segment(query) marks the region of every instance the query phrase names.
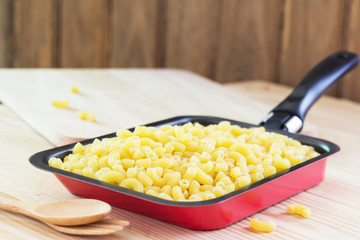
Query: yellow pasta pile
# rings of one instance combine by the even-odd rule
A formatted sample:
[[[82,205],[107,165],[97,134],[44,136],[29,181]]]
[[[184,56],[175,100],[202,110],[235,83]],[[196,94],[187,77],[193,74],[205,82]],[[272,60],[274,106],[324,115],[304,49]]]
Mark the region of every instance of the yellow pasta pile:
[[[128,130],[119,130],[116,137],[99,140],[95,139],[92,144],[84,146],[77,142],[72,152],[62,160],[58,158],[52,158],[48,161],[50,166],[97,179],[165,199],[179,201],[200,201],[218,197],[260,180],[292,166],[319,155],[312,147],[303,145],[299,142],[286,136],[265,131],[263,127],[249,128],[242,128],[224,121],[216,125],[203,126],[198,123],[187,123],[181,126],[163,126],[159,128],[139,126],[132,133]]]

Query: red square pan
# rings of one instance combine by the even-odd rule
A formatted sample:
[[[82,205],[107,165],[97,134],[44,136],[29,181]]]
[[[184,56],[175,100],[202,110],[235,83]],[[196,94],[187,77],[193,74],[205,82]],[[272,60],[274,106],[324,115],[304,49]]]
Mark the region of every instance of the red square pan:
[[[94,179],[51,167],[48,164],[48,160],[52,157],[62,158],[72,152],[75,143],[51,149],[37,153],[30,157],[30,161],[34,166],[54,174],[71,193],[84,197],[102,200],[114,206],[138,213],[187,228],[201,230],[217,229],[227,226],[319,183],[324,179],[324,174],[327,157],[339,151],[339,147],[332,142],[288,132],[289,131],[299,131],[302,126],[302,122],[307,111],[310,107],[329,86],[358,64],[358,57],[352,53],[342,52],[328,57],[313,69],[284,101],[277,106],[261,124],[269,131],[277,132],[297,140],[304,144],[312,146],[318,151],[320,155],[295,166],[230,193],[214,199],[195,202],[180,202],[166,200]],[[190,122],[198,122],[204,125],[215,124],[225,120],[244,128],[257,127],[255,125],[222,118],[205,116],[180,116],[144,125],[158,127],[165,125],[180,125]],[[101,139],[116,136],[114,132],[97,138]],[[94,138],[80,142],[84,145],[92,143]]]

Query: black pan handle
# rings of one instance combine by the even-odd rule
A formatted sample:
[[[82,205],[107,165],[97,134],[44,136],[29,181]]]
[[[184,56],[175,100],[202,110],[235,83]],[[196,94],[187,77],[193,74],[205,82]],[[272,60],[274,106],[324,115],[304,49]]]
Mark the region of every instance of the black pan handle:
[[[338,52],[328,57],[317,65],[306,75],[289,96],[269,113],[268,116],[259,124],[271,129],[280,129],[291,132],[298,132],[302,129],[305,116],[309,109],[317,100],[329,87],[357,65],[359,61],[359,57],[355,54],[348,52]]]

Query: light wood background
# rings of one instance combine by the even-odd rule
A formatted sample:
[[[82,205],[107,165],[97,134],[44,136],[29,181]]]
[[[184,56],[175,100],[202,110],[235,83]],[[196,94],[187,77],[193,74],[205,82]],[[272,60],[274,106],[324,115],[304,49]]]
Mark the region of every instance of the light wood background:
[[[0,99],[4,102],[0,106],[0,191],[25,201],[42,203],[77,198],[64,188],[60,182],[50,173],[35,168],[26,160],[36,152],[79,140],[71,137],[92,137],[100,135],[100,131],[112,132],[117,129],[130,127],[181,114],[193,114],[218,116],[256,124],[290,92],[291,88],[268,82],[258,81],[242,82],[220,85],[186,71],[160,70],[87,70],[10,69],[0,71]],[[308,113],[302,133],[331,141],[341,146],[340,152],[328,158],[325,174],[325,180],[320,184],[222,229],[210,231],[195,231],[169,224],[115,207],[110,214],[111,218],[128,220],[131,225],[120,232],[113,235],[97,237],[70,236],[56,232],[40,222],[22,215],[0,210],[0,239],[13,240],[118,240],[138,240],[143,239],[170,240],[231,240],[235,239],[278,240],[359,240],[360,232],[360,210],[359,205],[360,187],[360,147],[360,104],[331,97],[322,97]],[[249,222],[254,217],[267,221],[274,221],[278,228],[272,233],[259,233],[251,230]],[[286,205],[295,203],[304,204],[312,210],[311,218],[306,219],[286,213]],[[64,97],[69,100],[71,108],[66,109],[51,108],[50,101],[58,96]],[[76,117],[76,109],[88,110],[96,115],[97,122],[82,121]],[[68,88],[73,84],[77,85],[81,94],[72,94]]]
[[[360,0],[354,0],[229,0],[0,0],[0,67],[85,68],[177,68],[188,69],[221,83],[254,79],[259,79],[294,86],[311,67],[326,56],[336,51],[344,49],[360,53]],[[360,70],[356,70],[329,91],[334,96],[360,101]]]

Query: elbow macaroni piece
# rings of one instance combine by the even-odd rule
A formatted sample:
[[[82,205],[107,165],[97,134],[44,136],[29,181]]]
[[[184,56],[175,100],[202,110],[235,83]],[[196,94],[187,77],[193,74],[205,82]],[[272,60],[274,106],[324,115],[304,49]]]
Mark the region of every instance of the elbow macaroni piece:
[[[69,102],[66,100],[60,101],[62,100],[54,100],[51,102],[52,106],[59,108],[68,108],[69,106]]]
[[[89,112],[83,111],[79,111],[77,114],[78,118],[83,120],[87,120],[93,122],[95,122],[95,114]]]
[[[298,204],[292,204],[287,206],[287,212],[291,214],[297,214],[305,218],[308,218],[311,214],[311,209],[304,205]]]
[[[290,167],[319,155],[312,147],[303,145],[299,142],[283,135],[266,131],[263,127],[247,129],[236,126],[225,121],[215,125],[203,126],[197,123],[187,123],[182,126],[163,126],[159,128],[139,126],[132,132],[128,130],[118,130],[115,137],[94,140],[93,143],[84,146],[80,143],[76,143],[72,153],[62,159],[51,157],[48,162],[50,166],[86,176],[161,198],[169,200],[182,201],[200,201],[215,198],[244,187],[273,175]],[[299,206],[288,207],[288,211],[305,216],[309,216],[308,210]],[[91,120],[88,112],[79,112],[79,118]],[[255,226],[262,226],[258,220],[254,220]]]
[[[135,191],[142,192],[144,191],[144,187],[143,185],[138,179],[134,178],[128,178],[124,180],[120,183],[121,188],[122,187],[123,187],[135,190]]]
[[[257,231],[264,232],[271,232],[275,230],[276,228],[276,224],[274,222],[268,221],[262,221],[256,218],[252,218],[254,219],[251,219],[250,224],[253,229]]]
[[[121,183],[125,180],[126,176],[121,173],[117,171],[106,171],[108,172],[104,172],[99,178],[99,180],[119,185]]]
[[[77,86],[73,85],[74,86],[71,86],[70,90],[71,92],[76,94],[79,93],[79,90]]]

